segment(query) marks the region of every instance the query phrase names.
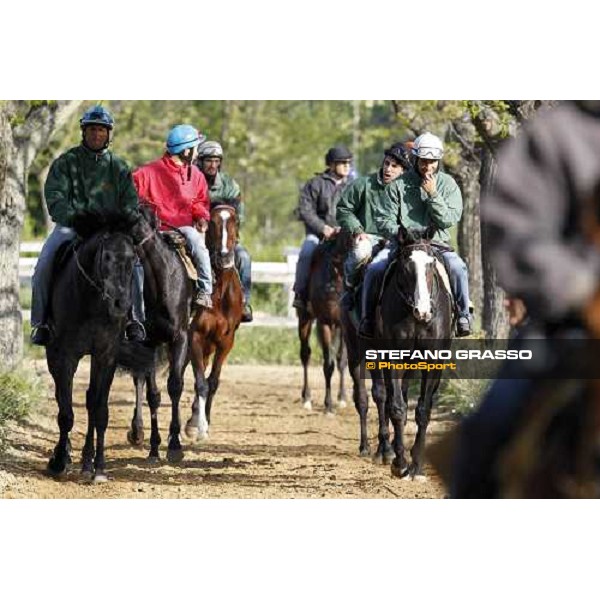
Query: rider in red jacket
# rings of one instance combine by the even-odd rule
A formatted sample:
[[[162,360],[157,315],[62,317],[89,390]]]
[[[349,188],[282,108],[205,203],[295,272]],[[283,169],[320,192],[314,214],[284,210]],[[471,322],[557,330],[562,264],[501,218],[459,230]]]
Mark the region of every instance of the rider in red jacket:
[[[133,174],[134,182],[141,200],[151,206],[161,221],[161,229],[178,228],[184,226],[191,226],[204,220],[207,222],[210,218],[209,210],[210,202],[207,183],[204,175],[196,166],[183,163],[167,152],[160,158],[136,170]],[[188,180],[188,169],[190,175]]]
[[[210,217],[210,201],[207,183],[203,173],[192,163],[197,155],[197,147],[206,138],[190,125],[178,125],[172,129],[167,138],[166,153],[159,159],[145,165],[134,171],[133,178],[140,201],[150,206],[158,216],[163,230],[175,228],[185,235],[192,252],[192,259],[198,273],[198,292],[195,298],[196,305],[212,308],[212,277],[209,253],[206,247],[204,237]],[[139,297],[140,291],[138,285],[135,296]],[[139,315],[138,319],[143,321],[143,315]]]

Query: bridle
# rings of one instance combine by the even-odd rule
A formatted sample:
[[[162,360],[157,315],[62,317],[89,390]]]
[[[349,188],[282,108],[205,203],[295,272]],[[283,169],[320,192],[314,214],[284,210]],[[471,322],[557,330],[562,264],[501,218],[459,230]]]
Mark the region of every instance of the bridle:
[[[88,274],[79,259],[79,254],[76,246],[73,250],[76,266],[83,277],[92,288],[99,292],[103,301],[109,300],[114,302],[116,299],[107,291],[106,291],[104,282],[100,283],[94,280],[94,278]],[[102,263],[104,251],[104,241],[111,235],[107,232],[103,232],[99,238],[99,243],[95,254],[94,271],[98,272]],[[133,247],[136,248],[142,245],[149,238],[145,238],[141,243]]]

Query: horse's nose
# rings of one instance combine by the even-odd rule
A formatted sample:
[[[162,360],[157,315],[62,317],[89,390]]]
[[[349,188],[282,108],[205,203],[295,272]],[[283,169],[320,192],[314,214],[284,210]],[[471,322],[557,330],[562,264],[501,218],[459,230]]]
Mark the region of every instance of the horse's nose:
[[[421,321],[427,323],[432,320],[432,312],[429,311],[425,312],[421,312],[416,306],[413,310],[413,314],[416,320]]]

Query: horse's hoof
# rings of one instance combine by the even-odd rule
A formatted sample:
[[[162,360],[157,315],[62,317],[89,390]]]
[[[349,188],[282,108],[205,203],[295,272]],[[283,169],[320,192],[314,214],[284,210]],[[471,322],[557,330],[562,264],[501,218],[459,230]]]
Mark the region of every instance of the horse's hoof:
[[[208,428],[204,430],[198,427],[186,425],[185,430],[185,434],[192,443],[202,441],[208,438]]]
[[[338,403],[338,407],[339,409],[343,409],[347,407],[347,402],[344,400],[339,400]]]
[[[191,425],[189,421],[185,425],[184,429],[184,433],[186,437],[192,440],[195,440],[199,434],[199,428],[196,426]]]
[[[370,457],[371,453],[370,448],[368,447],[364,448],[359,449],[359,455],[362,457]]]
[[[418,482],[426,482],[428,479],[426,475],[421,474],[417,474],[412,476],[412,480]]]
[[[303,401],[303,405],[302,406],[304,410],[311,411],[312,409],[312,402],[309,400],[305,401]]]
[[[330,408],[325,408],[324,413],[325,411],[325,416],[331,418],[335,417],[335,412]]]
[[[180,448],[178,449],[168,449],[167,452],[167,460],[172,463],[177,463],[182,461],[184,457],[184,453],[182,449]]]
[[[405,479],[409,476],[409,472],[405,465],[399,465],[392,461],[391,468],[391,475],[401,479]]]
[[[63,479],[67,475],[69,463],[58,462],[54,456],[49,460],[46,471],[49,476],[59,479]]]
[[[81,473],[81,478],[84,483],[88,483],[92,482],[94,475],[93,471],[91,470],[82,470]]]
[[[157,464],[160,462],[160,458],[158,455],[154,455],[150,454],[147,459],[147,462],[150,464]]]
[[[392,450],[392,452],[385,453],[382,458],[382,464],[387,465],[391,465],[393,461],[395,458],[395,454]]]
[[[373,463],[377,465],[381,465],[384,464],[384,457],[380,454],[375,454],[372,459]]]
[[[143,445],[144,436],[143,431],[138,433],[136,436],[133,431],[134,430],[129,429],[127,433],[127,439],[130,445],[135,447],[139,447]]]
[[[100,483],[104,483],[108,482],[108,477],[104,471],[96,471],[96,472],[93,478],[93,483],[95,484]]]

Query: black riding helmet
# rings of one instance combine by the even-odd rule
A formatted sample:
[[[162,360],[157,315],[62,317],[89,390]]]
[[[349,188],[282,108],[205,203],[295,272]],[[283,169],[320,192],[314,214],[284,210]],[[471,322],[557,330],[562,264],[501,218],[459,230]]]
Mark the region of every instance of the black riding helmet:
[[[341,145],[330,148],[325,156],[325,162],[327,166],[328,166],[336,162],[351,160],[353,156],[350,150],[345,146]]]
[[[385,150],[384,151],[384,156],[388,156],[398,162],[402,166],[405,171],[411,169],[412,165],[408,152],[405,147],[403,143],[397,142]]]

